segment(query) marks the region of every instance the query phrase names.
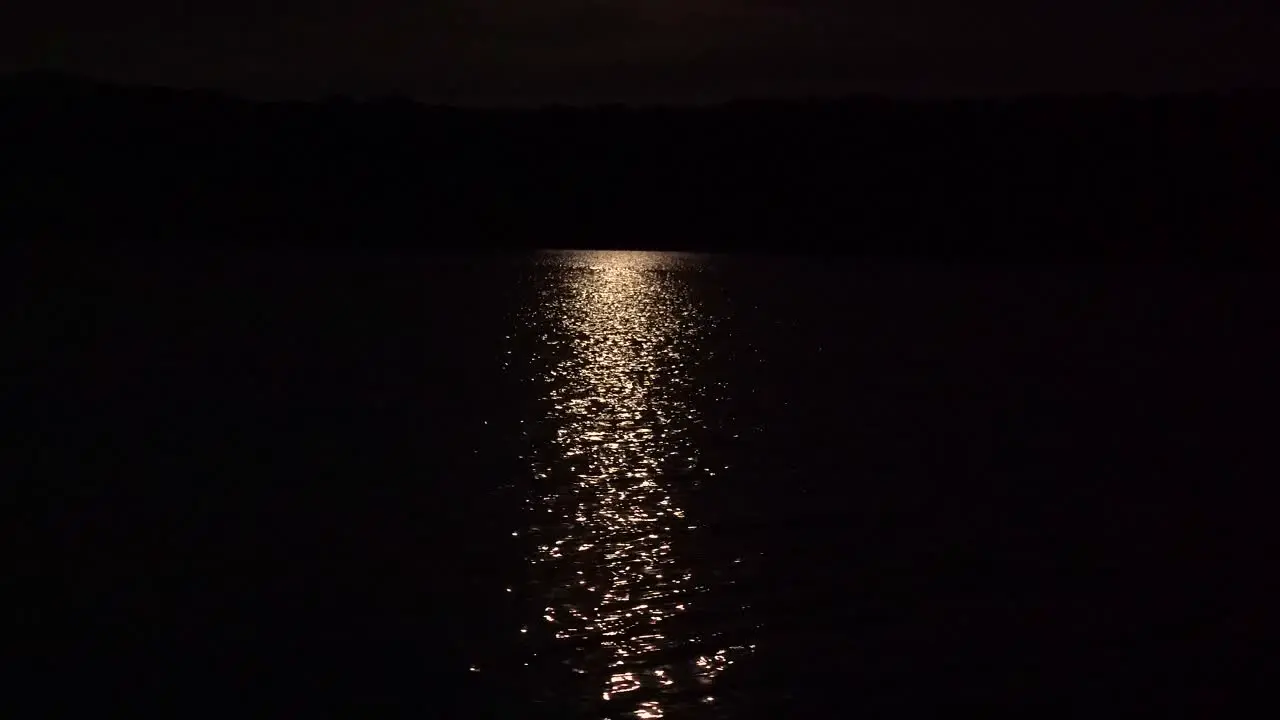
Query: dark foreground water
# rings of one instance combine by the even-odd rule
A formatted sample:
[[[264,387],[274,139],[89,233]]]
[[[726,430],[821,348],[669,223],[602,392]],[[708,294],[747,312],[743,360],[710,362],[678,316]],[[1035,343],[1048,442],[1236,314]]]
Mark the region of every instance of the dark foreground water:
[[[66,258],[32,265],[15,283],[10,394],[21,428],[8,445],[16,458],[17,627],[35,635],[24,663],[62,688],[44,701],[224,708],[273,714],[368,710],[466,718],[709,718],[883,716],[973,708],[1093,712],[1097,707],[1214,706],[1266,676],[1271,610],[1270,412],[1269,275],[1125,268],[903,268],[863,263],[622,252],[551,252],[512,257],[222,254],[193,257]]]

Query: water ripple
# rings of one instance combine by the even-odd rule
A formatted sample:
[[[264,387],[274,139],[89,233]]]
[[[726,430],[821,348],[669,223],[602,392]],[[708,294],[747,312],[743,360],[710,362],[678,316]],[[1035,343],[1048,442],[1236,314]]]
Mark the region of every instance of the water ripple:
[[[542,259],[549,274],[525,322],[539,329],[537,376],[544,442],[534,444],[531,471],[537,484],[526,505],[533,522],[525,531],[538,539],[529,560],[530,580],[525,592],[538,601],[543,643],[530,642],[530,658],[558,657],[560,666],[584,678],[592,690],[584,691],[578,710],[599,717],[658,718],[716,705],[713,687],[718,677],[751,649],[745,645],[718,646],[716,628],[687,621],[712,588],[692,566],[686,544],[697,523],[681,502],[703,478],[713,474],[703,464],[693,431],[702,425],[695,400],[702,391],[692,371],[714,320],[702,315],[683,276],[698,269],[696,256],[649,253],[598,252],[594,253],[549,253]]]

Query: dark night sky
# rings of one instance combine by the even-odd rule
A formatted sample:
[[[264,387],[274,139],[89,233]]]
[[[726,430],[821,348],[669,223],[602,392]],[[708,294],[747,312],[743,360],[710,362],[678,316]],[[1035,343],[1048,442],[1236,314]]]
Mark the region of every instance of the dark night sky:
[[[313,97],[333,93],[368,94],[405,93],[430,101],[490,101],[713,100],[731,96],[861,92],[942,95],[1045,91],[1150,91],[1275,86],[1280,76],[1280,9],[1277,0],[973,0],[964,3],[939,0],[324,0],[119,0],[16,0],[0,8],[0,71],[34,68],[70,70],[121,81],[221,88],[260,97]]]

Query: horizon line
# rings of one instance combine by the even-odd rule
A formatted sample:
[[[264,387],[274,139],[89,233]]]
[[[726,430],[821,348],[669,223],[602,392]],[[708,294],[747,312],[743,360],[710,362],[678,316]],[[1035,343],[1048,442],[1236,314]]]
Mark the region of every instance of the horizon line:
[[[703,99],[663,100],[583,99],[549,98],[538,100],[501,99],[435,100],[403,92],[333,92],[306,97],[278,98],[255,97],[251,94],[208,86],[184,86],[156,83],[128,82],[101,78],[87,73],[44,68],[0,72],[0,83],[17,79],[57,80],[122,91],[164,92],[211,96],[230,101],[256,105],[373,105],[392,102],[424,109],[442,108],[468,110],[540,110],[555,109],[578,110],[713,109],[744,105],[799,106],[873,101],[907,105],[935,105],[970,102],[1012,102],[1046,100],[1150,100],[1184,98],[1225,98],[1245,96],[1280,96],[1280,85],[1261,87],[1254,86],[1148,91],[1102,90],[1069,91],[1057,90],[926,95],[877,91],[852,91],[836,93],[756,94]]]

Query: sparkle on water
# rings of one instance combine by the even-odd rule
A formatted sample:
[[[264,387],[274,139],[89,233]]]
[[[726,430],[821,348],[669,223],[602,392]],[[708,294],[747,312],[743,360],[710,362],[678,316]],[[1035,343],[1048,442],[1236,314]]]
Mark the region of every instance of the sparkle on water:
[[[702,424],[690,399],[700,394],[691,369],[702,353],[712,320],[701,315],[684,277],[698,269],[697,255],[616,252],[554,253],[542,258],[553,267],[529,323],[540,330],[540,391],[551,439],[533,451],[533,490],[528,501],[536,542],[529,591],[544,604],[539,618],[571,670],[599,684],[596,706],[585,709],[604,717],[662,718],[677,706],[713,704],[712,686],[720,674],[749,649],[738,646],[717,647],[713,631],[700,634],[676,625],[710,589],[681,557],[682,541],[698,526],[681,505],[680,496],[712,473],[703,464],[689,430]]]

